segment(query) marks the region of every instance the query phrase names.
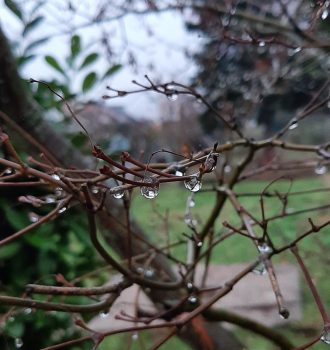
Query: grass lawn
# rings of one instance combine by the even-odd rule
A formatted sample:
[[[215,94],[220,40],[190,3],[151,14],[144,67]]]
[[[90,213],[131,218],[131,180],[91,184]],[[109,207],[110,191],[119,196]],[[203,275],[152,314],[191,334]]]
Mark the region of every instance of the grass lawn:
[[[171,243],[184,237],[182,233],[190,233],[188,228],[184,222],[184,216],[187,198],[191,194],[182,185],[163,185],[157,198],[153,200],[146,199],[136,192],[133,201],[133,215],[159,246],[166,245],[166,230],[168,230]],[[303,256],[328,310],[330,309],[330,293],[329,268],[321,257],[327,258],[326,254],[330,247],[330,228],[326,228],[320,232],[309,237],[299,244]],[[298,235],[309,229],[308,217],[313,217],[316,224],[324,222],[330,215],[328,210],[289,216],[276,220],[269,224],[269,232],[275,244],[279,246],[293,239]],[[222,264],[251,261],[256,258],[256,249],[249,239],[236,235],[223,242],[213,251],[212,262]],[[330,193],[324,192],[291,196],[287,206],[287,211],[309,208],[326,203]],[[198,222],[198,228],[202,227],[208,216],[215,201],[215,195],[210,192],[200,192],[195,195],[195,207],[191,209]],[[309,291],[302,281],[303,307],[304,316],[301,325],[310,326],[321,325],[320,317]],[[216,223],[215,227],[216,235],[225,233],[222,223],[225,220],[235,226],[240,222],[235,212],[229,203],[227,203]],[[323,186],[321,178],[295,180],[292,185],[291,192],[319,188]],[[250,181],[237,185],[234,190],[238,193],[250,193],[262,191],[269,182],[261,181]],[[242,205],[247,209],[257,218],[261,218],[259,196],[247,196],[239,198]],[[242,331],[236,333],[242,337],[250,349],[271,349],[270,343],[261,340],[256,341],[257,337]],[[278,198],[266,198],[265,203],[267,217],[280,214],[282,209],[282,204]],[[268,190],[271,191],[286,192],[290,185],[289,181],[282,180],[272,185]],[[184,245],[170,249],[175,257],[185,260],[186,252]],[[284,330],[297,346],[306,340],[304,336]],[[291,253],[288,252],[274,258],[274,262],[283,261],[289,261],[294,262]],[[325,344],[318,343],[310,349],[318,350],[330,348]],[[170,343],[162,346],[162,349],[169,349],[174,346]],[[183,345],[175,348],[184,349]],[[168,219],[164,220],[167,214]],[[203,189],[207,188],[206,184]]]

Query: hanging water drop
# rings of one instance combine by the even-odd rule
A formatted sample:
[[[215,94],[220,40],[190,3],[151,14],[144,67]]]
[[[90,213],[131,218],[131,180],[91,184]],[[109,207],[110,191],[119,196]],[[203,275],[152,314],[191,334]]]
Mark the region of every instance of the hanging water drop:
[[[152,278],[153,277],[155,273],[153,269],[151,268],[147,268],[144,272],[145,277],[150,278]]]
[[[139,336],[137,332],[134,332],[132,335],[132,340],[134,341],[138,340]]]
[[[180,170],[176,170],[175,172],[175,176],[183,176],[184,174],[184,172]]]
[[[45,202],[48,203],[54,203],[55,202],[55,198],[52,196],[46,196],[45,198]]]
[[[92,193],[95,194],[99,193],[99,189],[97,187],[93,187],[92,189]]]
[[[67,209],[66,207],[63,207],[59,209],[58,212],[61,213],[65,212]]]
[[[52,174],[51,177],[55,180],[59,181],[60,179],[60,177],[56,174]]]
[[[149,177],[147,177],[143,179],[143,182],[148,183],[150,183],[150,186],[142,186],[140,190],[140,191],[142,195],[143,196],[148,199],[154,199],[159,193],[159,184],[155,178]]]
[[[319,163],[315,168],[314,170],[315,174],[320,175],[322,175],[326,173],[327,171],[327,167],[324,165]]]
[[[174,92],[173,93],[169,93],[167,94],[167,98],[171,101],[176,101],[178,98],[178,94]]]
[[[39,221],[39,215],[33,212],[29,212],[28,215],[30,222],[35,223]]]
[[[289,130],[293,130],[297,128],[298,126],[297,120],[293,120],[290,125],[289,128]]]
[[[203,242],[202,241],[198,241],[196,245],[197,245],[197,247],[201,248],[203,246]]]
[[[15,338],[15,347],[18,349],[22,347],[23,346],[23,342],[21,338]]]
[[[252,271],[254,274],[259,275],[261,276],[266,274],[267,271],[264,263],[262,262],[260,262]]]
[[[104,310],[99,313],[99,314],[101,318],[107,318],[109,315],[110,314],[108,310]]]
[[[260,253],[263,254],[267,254],[272,252],[272,248],[265,243],[264,243],[260,245],[257,246],[259,247],[257,247]]]
[[[290,315],[290,314],[289,310],[285,307],[283,308],[281,308],[281,310],[279,312],[281,318],[284,319],[288,319]]]
[[[293,52],[294,52],[294,54],[298,53],[303,49],[300,47],[296,47]]]
[[[25,315],[28,315],[32,313],[32,309],[30,308],[25,308],[23,312]]]
[[[196,304],[198,302],[198,298],[194,295],[190,295],[192,296],[189,296],[188,301],[190,304]]]
[[[196,192],[200,190],[202,186],[202,182],[199,179],[197,175],[193,175],[190,179],[184,181],[184,186],[189,190],[192,192]]]
[[[263,47],[267,44],[263,41],[260,41],[258,45],[260,46],[258,47]]]
[[[232,169],[231,165],[227,164],[226,166],[225,164],[224,171],[224,172],[228,174],[229,173],[233,170]]]
[[[330,345],[330,331],[328,329],[324,329],[321,336],[320,340],[325,343],[329,345]]]
[[[324,9],[321,14],[321,18],[322,20],[326,20],[329,14],[329,13],[328,9]]]
[[[119,199],[123,198],[125,193],[125,192],[124,190],[120,190],[116,192],[113,194],[113,196],[114,198]]]
[[[191,195],[188,199],[188,207],[191,208],[195,207],[195,201],[193,197],[192,199]]]
[[[193,283],[191,282],[187,282],[186,286],[188,290],[192,290],[193,288]]]

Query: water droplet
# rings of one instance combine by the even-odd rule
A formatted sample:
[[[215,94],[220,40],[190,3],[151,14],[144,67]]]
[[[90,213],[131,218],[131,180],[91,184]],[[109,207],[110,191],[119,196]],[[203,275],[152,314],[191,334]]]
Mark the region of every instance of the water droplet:
[[[48,203],[54,203],[55,202],[55,198],[52,196],[49,196],[45,197],[45,202]]]
[[[31,314],[32,313],[32,309],[30,308],[25,308],[23,311],[24,314],[27,315]]]
[[[93,187],[92,189],[92,193],[95,194],[99,193],[99,189],[97,187]]]
[[[321,336],[320,340],[325,343],[329,345],[330,345],[330,334],[329,329],[324,329]]]
[[[39,218],[39,215],[33,212],[29,212],[28,214],[29,220],[33,223],[38,222]]]
[[[271,253],[272,252],[272,248],[265,243],[261,244],[263,245],[258,245],[258,247],[257,247],[260,253],[263,254]]]
[[[203,242],[202,241],[198,241],[196,245],[198,246],[196,247],[200,247],[199,248],[203,246]]]
[[[261,276],[266,274],[267,271],[264,263],[262,262],[260,262],[252,271],[254,274],[259,275]]]
[[[153,277],[155,273],[153,269],[151,268],[147,268],[144,272],[145,277],[150,278],[152,278]]]
[[[174,93],[167,93],[167,98],[171,101],[176,101],[178,98],[178,94],[173,92]]]
[[[124,190],[120,190],[116,192],[113,194],[113,196],[114,198],[119,199],[123,198],[125,193],[125,192]]]
[[[281,318],[284,319],[288,319],[290,315],[290,313],[288,309],[286,308],[282,308],[279,313]]]
[[[324,9],[321,14],[321,19],[323,20],[327,19],[327,18],[329,14],[329,13],[328,9]]]
[[[196,192],[200,190],[202,186],[202,182],[199,180],[197,175],[193,175],[190,179],[184,181],[184,186],[189,190],[192,192]]]
[[[15,321],[15,317],[14,316],[10,316],[8,319],[9,322],[14,322]]]
[[[190,304],[196,304],[198,302],[198,298],[194,295],[190,295],[192,296],[189,296],[188,301]]]
[[[107,318],[109,315],[110,314],[108,310],[104,310],[99,313],[99,314],[101,318]]]
[[[175,176],[183,176],[184,174],[184,172],[180,170],[176,170],[175,172]]]
[[[290,125],[289,128],[289,130],[293,130],[297,128],[298,126],[298,124],[296,120],[293,120]]]
[[[142,186],[140,190],[140,191],[142,195],[143,196],[148,199],[154,199],[159,193],[159,184],[155,178],[149,177],[147,177],[143,179],[143,182],[149,183],[152,185],[150,186]]]
[[[132,340],[134,341],[138,340],[139,336],[137,332],[134,332],[132,335]]]
[[[66,207],[61,207],[63,208],[60,208],[58,212],[61,213],[65,212],[67,209]]]
[[[140,266],[139,267],[138,266],[136,270],[138,274],[143,274],[144,273],[144,269]]]
[[[8,175],[12,174],[12,169],[8,168],[4,171],[4,174]]]
[[[60,179],[59,175],[55,174],[53,174],[51,175],[53,179],[57,180],[61,180]]]
[[[193,283],[191,282],[187,282],[186,286],[188,290],[192,290],[193,288]]]
[[[15,338],[15,347],[17,348],[21,348],[23,346],[23,342],[21,338]]]
[[[231,165],[227,164],[226,166],[225,164],[224,171],[225,173],[229,173],[233,170],[232,169]]]
[[[195,202],[194,198],[190,197],[189,196],[188,203],[188,207],[191,208],[195,207]]]
[[[260,46],[258,47],[263,47],[267,44],[263,41],[260,41],[258,45]]]
[[[326,173],[327,172],[327,168],[326,166],[322,164],[318,164],[315,168],[314,170],[315,174],[320,175],[322,175]]]
[[[197,221],[198,220],[194,219],[189,213],[185,215],[184,220],[185,224],[190,227],[195,228],[197,225]]]
[[[202,104],[203,102],[202,98],[197,98],[196,101],[197,103]]]
[[[295,53],[299,53],[302,49],[301,47],[296,47],[293,52]]]

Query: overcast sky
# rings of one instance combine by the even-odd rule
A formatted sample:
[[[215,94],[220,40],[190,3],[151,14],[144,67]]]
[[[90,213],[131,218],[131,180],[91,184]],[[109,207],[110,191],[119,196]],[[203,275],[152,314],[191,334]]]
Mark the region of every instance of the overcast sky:
[[[121,71],[92,92],[86,98],[99,100],[106,92],[106,85],[125,90],[135,89],[131,82],[133,79],[143,82],[145,73],[152,78],[162,82],[167,82],[173,80],[187,84],[195,71],[195,67],[192,61],[185,57],[184,48],[194,52],[202,40],[194,33],[187,33],[181,14],[174,12],[165,12],[160,14],[152,14],[142,17],[127,16],[121,22],[107,24],[113,27],[111,40],[111,44],[118,50],[123,46],[123,27],[128,47],[133,51],[140,63],[137,73],[127,65]],[[44,61],[44,55],[50,54],[61,60],[69,48],[68,41],[70,37],[62,35],[56,35],[38,50],[39,57],[26,65],[22,73],[26,78],[49,79],[57,75],[47,65]],[[153,93],[144,93],[107,101],[109,105],[123,105],[132,117],[141,117],[156,118],[160,117],[159,108],[159,101],[167,98]],[[10,14],[3,5],[0,9],[0,15],[2,28],[11,39],[16,39],[20,33],[21,27],[15,17]],[[89,28],[80,32],[83,42],[90,45],[98,34],[98,28]],[[33,35],[36,39],[50,33],[54,33],[54,28],[45,24],[40,25]],[[107,66],[106,60],[102,60],[97,68],[100,72],[106,70]],[[81,86],[82,77],[78,77],[75,84],[77,89]],[[149,63],[153,63],[154,71],[150,71],[148,67]],[[152,36],[145,28],[150,28],[154,34]],[[94,46],[93,51],[98,50]]]

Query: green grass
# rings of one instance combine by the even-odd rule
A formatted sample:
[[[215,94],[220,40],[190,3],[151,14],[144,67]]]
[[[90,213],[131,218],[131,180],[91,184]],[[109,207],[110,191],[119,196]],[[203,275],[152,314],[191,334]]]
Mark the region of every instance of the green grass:
[[[190,233],[189,229],[184,222],[184,216],[187,198],[191,194],[181,185],[162,185],[158,197],[154,200],[148,200],[136,193],[132,204],[133,215],[136,219],[149,234],[152,240],[159,246],[165,245],[167,240],[166,227],[167,224],[171,243],[184,238],[183,233]],[[300,250],[317,286],[325,305],[330,309],[330,295],[329,268],[321,262],[320,256],[326,257],[327,252],[330,248],[330,229],[326,228],[319,233],[309,236],[299,244]],[[287,243],[311,227],[307,219],[312,216],[316,224],[324,222],[329,217],[328,210],[289,216],[274,221],[269,224],[268,231],[276,247]],[[245,262],[254,260],[257,255],[256,249],[249,239],[236,234],[222,243],[213,250],[212,263],[219,263],[223,264]],[[195,195],[195,207],[191,210],[198,221],[198,229],[202,228],[210,213],[215,202],[215,195],[210,192],[200,192]],[[291,196],[287,205],[288,210],[295,210],[309,208],[327,203],[329,194],[325,192]],[[302,281],[303,313],[302,325],[321,325],[320,317],[310,292]],[[240,221],[232,206],[227,202],[215,224],[215,234],[223,234],[224,230],[222,223],[224,219],[233,225],[238,225]],[[239,197],[241,204],[257,218],[261,219],[260,197]],[[255,336],[239,330],[237,334],[242,337],[250,349],[271,349],[269,344]],[[270,183],[263,181],[250,181],[237,185],[234,190],[238,193],[255,192],[260,192]],[[296,179],[292,185],[291,192],[322,187],[321,179]],[[277,198],[266,198],[264,203],[267,217],[280,214],[282,209],[282,202]],[[289,181],[282,180],[273,184],[267,191],[286,192],[290,186]],[[185,262],[186,251],[185,246],[183,245],[171,249],[171,254]],[[287,335],[297,345],[304,343],[307,338],[284,329]],[[296,262],[289,251],[288,252],[274,258],[275,262],[283,261]],[[310,349],[320,350],[328,348],[327,344],[319,343]],[[168,219],[164,221],[167,212]],[[164,344],[163,349],[167,349]]]

